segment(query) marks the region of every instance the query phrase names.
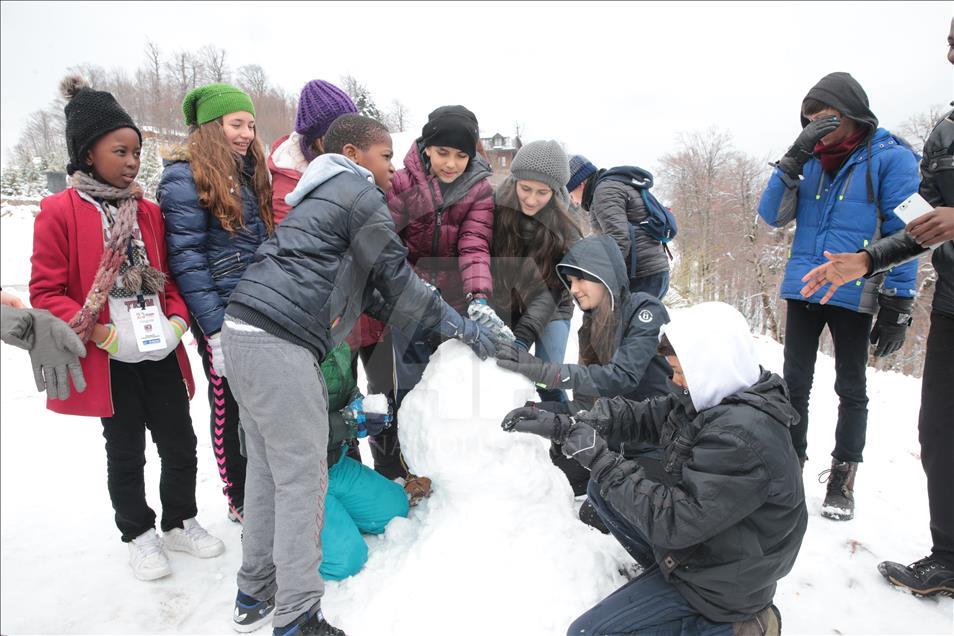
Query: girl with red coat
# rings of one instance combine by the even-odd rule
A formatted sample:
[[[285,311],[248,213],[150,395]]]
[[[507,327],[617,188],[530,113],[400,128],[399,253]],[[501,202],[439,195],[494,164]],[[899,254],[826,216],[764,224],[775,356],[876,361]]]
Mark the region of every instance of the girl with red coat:
[[[408,251],[408,260],[419,276],[434,286],[452,307],[493,329],[507,329],[486,302],[493,289],[490,267],[490,244],[493,233],[493,191],[488,179],[491,174],[490,165],[477,153],[478,123],[474,114],[462,106],[441,106],[430,114],[420,137],[414,141],[404,160],[404,168],[397,172],[387,195],[388,203],[397,231]],[[422,332],[410,336],[392,331],[395,367],[395,402],[398,407],[406,394],[415,386],[436,346]],[[396,423],[384,434],[372,439],[371,447],[376,470],[390,478],[409,476],[401,458]]]
[[[44,199],[35,222],[30,291],[32,305],[67,321],[87,347],[81,366],[88,385],[84,393],[73,392],[67,400],[48,400],[48,408],[58,413],[101,417],[106,445],[108,490],[123,541],[129,545],[130,564],[137,579],[150,580],[168,575],[171,569],[163,547],[205,558],[221,554],[225,544],[210,535],[196,522],[196,441],[187,403],[195,391],[189,363],[180,339],[188,327],[186,304],[168,275],[163,220],[157,205],[142,198],[142,190],[135,181],[140,166],[141,134],[135,124],[110,93],[90,89],[80,77],[66,77],[60,87],[66,99],[66,135],[72,188]],[[154,529],[155,513],[146,503],[144,477],[146,427],[150,430],[161,460],[162,540]]]

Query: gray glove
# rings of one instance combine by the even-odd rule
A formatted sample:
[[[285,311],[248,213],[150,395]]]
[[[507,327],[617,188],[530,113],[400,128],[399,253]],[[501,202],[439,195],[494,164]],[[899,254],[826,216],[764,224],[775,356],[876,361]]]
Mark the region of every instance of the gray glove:
[[[33,348],[34,341],[33,326],[33,316],[28,309],[15,308],[11,306],[3,305],[0,308],[0,338],[6,343],[28,351]]]
[[[792,178],[797,178],[801,175],[803,166],[813,157],[815,145],[824,137],[831,133],[839,127],[841,120],[836,116],[820,118],[806,125],[793,144],[777,164],[780,169]]]
[[[515,336],[511,330],[488,304],[485,298],[477,298],[469,303],[467,310],[468,317],[485,327],[491,331],[495,340],[505,340],[511,342],[515,341]]]
[[[84,392],[86,385],[79,358],[86,356],[86,346],[68,325],[45,310],[29,309],[32,315],[34,344],[30,352],[36,385],[39,391],[46,391],[49,399],[66,400],[70,395],[70,377],[77,392]]]

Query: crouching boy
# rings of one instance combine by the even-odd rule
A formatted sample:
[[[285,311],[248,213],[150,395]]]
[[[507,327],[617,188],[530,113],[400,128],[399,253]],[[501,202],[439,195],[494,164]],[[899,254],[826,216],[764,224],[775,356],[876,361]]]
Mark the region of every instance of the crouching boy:
[[[575,621],[567,634],[586,635],[644,633],[779,634],[781,617],[773,602],[777,581],[792,569],[808,520],[800,469],[787,428],[798,421],[782,378],[760,368],[745,317],[724,303],[704,303],[683,311],[661,328],[660,352],[672,367],[676,393],[639,403],[622,398],[600,398],[592,409],[571,417],[528,408],[515,409],[503,421],[504,430],[539,434],[561,444],[564,453],[592,471],[588,494],[604,524],[644,569],[642,573]],[[638,460],[626,460],[613,450],[628,442],[650,442],[664,447],[665,483],[649,479]]]
[[[237,577],[236,628],[247,632],[272,616],[273,634],[344,634],[329,624],[319,608],[324,586],[318,569],[322,556],[320,536],[327,488],[328,398],[326,383],[319,366],[330,351],[346,337],[363,311],[409,334],[420,326],[441,338],[457,338],[468,344],[483,359],[495,352],[491,337],[472,321],[463,319],[417,277],[406,261],[407,252],[396,233],[384,196],[393,174],[391,137],[385,127],[370,118],[347,114],[335,120],[323,138],[327,152],[310,163],[294,191],[285,198],[294,209],[259,250],[229,299],[222,334],[225,369],[216,370],[230,381],[240,411],[248,456],[242,565]]]

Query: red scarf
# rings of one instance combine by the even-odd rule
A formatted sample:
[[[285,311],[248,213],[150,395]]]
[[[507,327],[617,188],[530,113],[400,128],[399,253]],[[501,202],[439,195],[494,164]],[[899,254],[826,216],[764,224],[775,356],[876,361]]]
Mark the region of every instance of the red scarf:
[[[819,157],[824,171],[833,177],[842,166],[844,162],[867,135],[868,131],[867,127],[862,127],[854,133],[841,141],[831,145],[823,145],[821,141],[817,143],[814,149],[815,154]]]

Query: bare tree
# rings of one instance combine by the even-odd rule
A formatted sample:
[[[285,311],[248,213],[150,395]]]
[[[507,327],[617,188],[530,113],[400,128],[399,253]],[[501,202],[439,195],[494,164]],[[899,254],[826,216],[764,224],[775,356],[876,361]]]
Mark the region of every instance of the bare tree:
[[[397,99],[391,101],[391,107],[386,117],[388,127],[391,132],[401,132],[405,131],[409,114],[407,107]]]
[[[938,105],[933,105],[929,110],[915,114],[910,117],[897,127],[896,132],[913,146],[915,150],[919,152],[923,149],[928,137],[936,124],[941,118],[947,110],[944,106]]]
[[[202,62],[205,73],[204,77],[206,82],[215,83],[227,82],[229,78],[229,72],[227,64],[227,55],[224,49],[211,45],[206,45],[199,50],[199,57]]]
[[[238,73],[238,83],[241,88],[249,94],[254,101],[263,96],[269,91],[269,84],[266,72],[260,65],[254,64],[239,66]]]
[[[170,81],[180,100],[190,91],[198,86],[203,73],[202,62],[192,53],[188,51],[180,51],[175,53],[165,66]]]

